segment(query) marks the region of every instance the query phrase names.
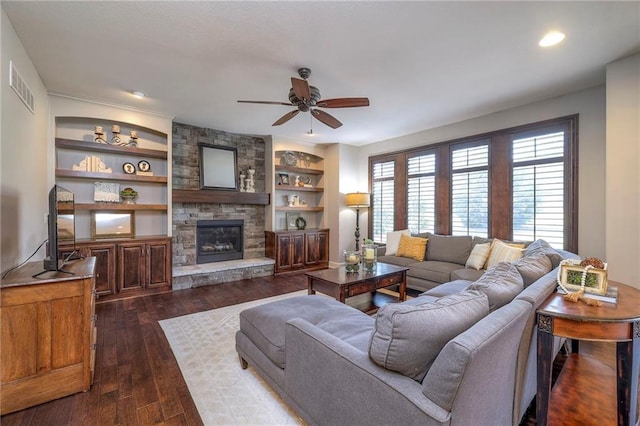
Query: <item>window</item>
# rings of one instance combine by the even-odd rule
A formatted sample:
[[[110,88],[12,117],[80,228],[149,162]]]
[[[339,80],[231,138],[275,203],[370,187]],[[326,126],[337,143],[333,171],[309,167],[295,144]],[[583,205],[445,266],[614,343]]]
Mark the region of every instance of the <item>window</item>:
[[[513,172],[513,189],[512,194],[513,216],[513,239],[520,240],[534,240],[540,238],[544,239],[556,248],[564,248],[565,210],[565,189],[564,166],[565,138],[564,132],[555,132],[541,135],[513,139],[512,144]]]
[[[386,233],[394,231],[394,193],[395,165],[394,161],[386,161],[373,164],[372,181],[372,205],[370,210],[372,211],[372,231],[370,234],[375,242],[386,242]]]
[[[386,232],[408,228],[413,233],[431,232],[448,235],[469,235],[514,240],[532,241],[542,237],[554,247],[576,252],[578,248],[578,181],[577,137],[578,115],[573,115],[428,145],[369,158],[370,182],[373,204],[369,210],[369,235],[377,242],[386,242]]]
[[[430,154],[418,155],[408,158],[407,165],[407,172],[408,176],[407,185],[407,227],[413,233],[434,232],[435,228],[435,181],[436,159],[435,154]]]
[[[488,199],[489,193],[489,177],[488,172],[489,154],[488,143],[481,145],[454,149],[451,154],[451,230],[452,235],[473,235],[487,237],[489,225]]]

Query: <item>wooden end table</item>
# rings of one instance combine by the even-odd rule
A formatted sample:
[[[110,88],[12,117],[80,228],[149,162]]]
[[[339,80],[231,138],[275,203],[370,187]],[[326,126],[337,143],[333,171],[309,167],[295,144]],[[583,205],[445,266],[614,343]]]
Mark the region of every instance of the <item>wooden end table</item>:
[[[402,301],[406,300],[406,272],[409,268],[382,263],[377,263],[375,272],[365,272],[361,271],[356,273],[346,272],[345,267],[315,271],[306,273],[308,288],[308,294],[313,295],[318,291],[336,298],[335,299],[345,304],[346,298],[374,291],[378,289],[398,284],[399,286],[399,300]]]
[[[583,424],[590,419],[605,424],[615,423],[632,426],[636,424],[638,399],[638,377],[640,368],[640,290],[620,283],[610,281],[608,285],[618,287],[618,299],[617,304],[603,302],[601,307],[588,306],[582,302],[574,303],[565,301],[559,293],[552,294],[537,311],[537,381],[536,416],[538,425],[557,424]],[[579,340],[604,341],[616,341],[616,371],[594,359],[579,355]],[[567,360],[552,391],[551,384],[554,335],[572,339],[572,353]],[[615,376],[617,399],[606,390],[614,388],[608,382],[613,382]],[[611,418],[607,420],[601,417],[606,412],[611,412]],[[581,420],[574,417],[583,414],[587,417]],[[553,402],[550,407],[550,398],[553,393]]]

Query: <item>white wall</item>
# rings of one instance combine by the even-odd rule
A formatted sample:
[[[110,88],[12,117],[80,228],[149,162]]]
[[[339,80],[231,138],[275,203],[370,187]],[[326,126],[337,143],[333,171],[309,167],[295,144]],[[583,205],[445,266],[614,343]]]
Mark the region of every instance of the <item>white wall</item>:
[[[606,156],[606,257],[608,264],[608,275],[610,279],[622,282],[640,288],[640,69],[640,53],[608,65],[606,77],[606,92],[607,124],[606,139],[607,143]]]
[[[504,111],[417,133],[368,145],[361,148],[359,158],[360,181],[366,185],[366,175],[368,167],[368,156],[398,151],[410,148],[454,139],[568,115],[579,114],[579,250],[579,255],[605,258],[605,88],[602,86]],[[367,226],[365,216],[362,226]]]
[[[3,9],[1,15],[1,43],[0,94],[1,98],[0,143],[0,202],[1,206],[0,221],[0,270],[5,270],[25,260],[47,237],[47,225],[44,219],[48,209],[48,192],[54,181],[47,176],[48,165],[51,161],[47,154],[48,99],[44,85]],[[9,85],[9,64],[11,60],[35,97],[35,114],[30,112]],[[39,260],[44,257],[45,251],[44,246],[31,260]]]

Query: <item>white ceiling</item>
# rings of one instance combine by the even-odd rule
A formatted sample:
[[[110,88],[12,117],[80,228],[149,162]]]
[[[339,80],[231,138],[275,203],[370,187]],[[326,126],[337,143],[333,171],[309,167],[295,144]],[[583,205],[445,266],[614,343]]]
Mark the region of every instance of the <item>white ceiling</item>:
[[[343,143],[363,145],[603,84],[606,64],[640,50],[640,2],[494,2],[276,1],[262,2],[234,1],[142,1],[120,2],[100,1],[44,2],[2,1],[2,5],[49,92],[121,104],[175,116],[178,122],[232,132],[319,143]],[[345,124],[335,131],[314,119],[312,138],[305,134],[311,127],[310,113],[300,114],[282,126],[272,127],[274,121],[293,108],[273,105],[238,104],[236,99],[287,101],[290,79],[301,65],[313,69],[309,82],[320,89],[323,98],[369,96],[371,107],[326,110]],[[536,41],[551,28],[567,33],[564,43],[553,48],[540,49]],[[138,101],[126,91],[141,90],[149,96]]]

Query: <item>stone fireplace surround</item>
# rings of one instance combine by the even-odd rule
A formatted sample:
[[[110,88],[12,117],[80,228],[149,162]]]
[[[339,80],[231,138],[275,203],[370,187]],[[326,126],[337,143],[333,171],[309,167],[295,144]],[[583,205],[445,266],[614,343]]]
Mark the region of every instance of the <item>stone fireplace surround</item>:
[[[174,122],[172,151],[173,163],[172,183],[174,194],[174,200],[172,204],[173,286],[174,290],[272,275],[274,261],[265,257],[265,206],[260,204],[244,203],[241,197],[232,197],[240,200],[237,204],[231,203],[228,196],[204,201],[202,197],[194,197],[193,201],[184,196],[191,192],[183,190],[199,190],[199,160],[198,143],[204,143],[235,147],[237,151],[238,171],[246,170],[250,167],[256,170],[255,193],[265,193],[265,142],[260,138],[235,134],[187,125]],[[244,259],[201,264],[196,263],[196,224],[198,220],[244,220]],[[176,191],[180,192],[180,197],[175,197]]]

